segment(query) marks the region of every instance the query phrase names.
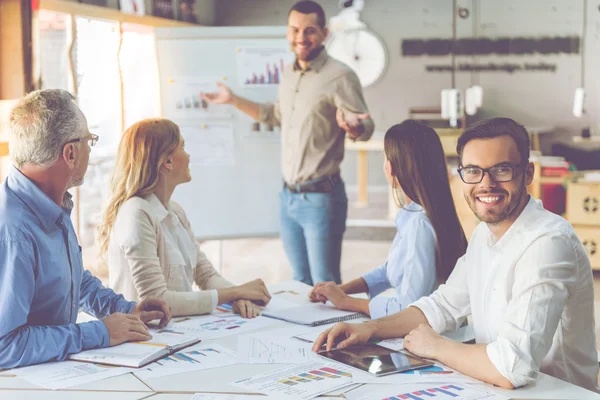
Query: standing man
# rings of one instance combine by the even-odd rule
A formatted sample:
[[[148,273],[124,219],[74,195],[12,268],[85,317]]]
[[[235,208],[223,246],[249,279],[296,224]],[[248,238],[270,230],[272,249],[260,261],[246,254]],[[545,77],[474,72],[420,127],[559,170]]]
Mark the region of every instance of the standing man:
[[[324,11],[320,5],[310,0],[304,0],[296,3],[289,11],[287,38],[296,56],[295,62],[283,71],[278,97],[274,104],[259,104],[236,95],[227,87],[219,83],[220,92],[202,94],[204,100],[219,104],[231,104],[251,117],[268,125],[280,126],[282,135],[282,167],[284,186],[280,195],[281,238],[288,258],[292,266],[294,279],[312,285],[319,282],[330,281],[341,283],[340,265],[342,240],[346,225],[347,209],[347,198],[344,184],[340,176],[340,167],[344,154],[344,142],[346,134],[353,140],[367,141],[372,135],[374,126],[367,109],[358,77],[349,67],[329,57],[323,45],[328,33],[325,23]]]
[[[19,367],[51,361],[65,360],[69,354],[91,349],[113,346],[128,341],[149,340],[151,337],[144,323],[156,319],[161,319],[161,326],[166,325],[171,317],[170,308],[160,299],[147,299],[139,303],[129,302],[109,289],[104,288],[99,280],[83,269],[81,250],[70,217],[73,204],[68,189],[82,184],[88,165],[89,153],[99,137],[89,132],[86,119],[75,103],[71,94],[62,90],[35,91],[24,97],[11,113],[10,152],[14,165],[0,188],[0,369]],[[91,322],[75,323],[80,308],[99,319]]]

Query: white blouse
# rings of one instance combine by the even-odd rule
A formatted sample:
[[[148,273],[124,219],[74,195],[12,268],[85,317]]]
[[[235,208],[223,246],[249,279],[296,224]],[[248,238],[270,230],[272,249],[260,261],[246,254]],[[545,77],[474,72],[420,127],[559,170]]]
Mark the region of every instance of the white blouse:
[[[540,202],[531,198],[525,209],[505,234],[496,242],[485,223],[479,224],[472,236],[465,255],[458,262],[448,281],[430,296],[423,298],[412,304],[422,310],[433,329],[439,333],[456,330],[467,315],[471,314],[477,343],[487,344],[487,354],[494,365],[516,388],[534,381],[540,371],[591,390],[597,391],[598,366],[594,322],[594,300],[592,271],[587,254],[571,225],[563,218],[545,210]]]

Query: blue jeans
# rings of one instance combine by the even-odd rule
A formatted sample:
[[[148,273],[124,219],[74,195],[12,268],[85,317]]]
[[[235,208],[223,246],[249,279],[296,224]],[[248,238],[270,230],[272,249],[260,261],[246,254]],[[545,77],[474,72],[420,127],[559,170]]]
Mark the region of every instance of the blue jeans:
[[[342,240],[346,225],[348,202],[343,181],[340,180],[329,193],[293,193],[284,186],[280,196],[281,237],[286,254],[293,270],[293,279],[311,285],[321,282],[330,281],[341,283],[340,265]]]

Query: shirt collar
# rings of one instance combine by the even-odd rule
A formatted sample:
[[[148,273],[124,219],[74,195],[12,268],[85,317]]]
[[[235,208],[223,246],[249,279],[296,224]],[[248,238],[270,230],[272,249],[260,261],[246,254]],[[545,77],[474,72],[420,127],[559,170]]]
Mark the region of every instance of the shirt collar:
[[[517,218],[509,228],[499,240],[496,240],[491,232],[488,227],[489,239],[489,243],[494,247],[502,246],[500,244],[508,241],[506,238],[511,236],[521,231],[521,228],[527,226],[527,222],[530,216],[534,210],[538,208],[543,207],[540,200],[536,200],[533,196],[527,194],[529,198],[528,203]]]
[[[8,185],[12,192],[24,202],[38,219],[46,232],[58,229],[63,218],[63,211],[70,213],[72,206],[71,196],[67,191],[63,199],[63,207],[71,205],[64,209],[60,207],[53,201],[37,186],[19,170],[15,167],[11,166],[7,179]]]
[[[148,202],[149,202],[152,213],[158,218],[158,220],[162,222],[169,214],[170,210],[164,207],[164,206],[157,197],[154,193],[152,193],[145,197]]]
[[[329,59],[327,52],[323,46],[316,58],[309,62],[307,66],[306,71],[313,71],[318,74],[319,72]],[[294,63],[293,66],[294,71],[302,71],[297,58]]]

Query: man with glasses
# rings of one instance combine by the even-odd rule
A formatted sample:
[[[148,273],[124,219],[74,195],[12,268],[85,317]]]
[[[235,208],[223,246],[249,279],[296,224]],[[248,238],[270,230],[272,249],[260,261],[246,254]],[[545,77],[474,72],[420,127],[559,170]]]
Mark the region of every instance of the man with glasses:
[[[466,129],[459,138],[457,149],[461,163],[459,172],[463,181],[464,196],[472,210],[482,222],[474,231],[465,255],[459,260],[447,282],[431,295],[419,300],[400,313],[365,324],[339,324],[320,335],[312,350],[318,350],[325,341],[328,350],[340,339],[339,347],[345,347],[377,338],[405,337],[404,347],[415,354],[436,360],[474,378],[506,388],[514,388],[533,382],[540,371],[591,390],[597,390],[598,364],[595,344],[593,279],[587,253],[567,220],[544,209],[540,201],[531,198],[526,189],[533,179],[534,167],[529,161],[529,135],[522,126],[507,118],[495,118],[480,122]],[[456,330],[468,315],[472,316],[476,344],[471,345],[454,342],[439,335],[444,332]]]
[[[128,341],[150,340],[150,335],[144,323],[158,318],[162,327],[170,320],[170,310],[162,300],[148,299],[139,303],[129,302],[109,289],[104,288],[99,280],[83,269],[81,250],[69,215],[74,205],[67,190],[82,183],[87,169],[91,147],[98,141],[98,136],[88,132],[86,119],[68,92],[61,90],[35,91],[24,97],[11,113],[9,150],[14,165],[0,188],[0,369],[18,367],[50,361],[64,360],[71,354],[85,350],[116,345]],[[100,319],[92,322],[76,323],[79,308]]]

